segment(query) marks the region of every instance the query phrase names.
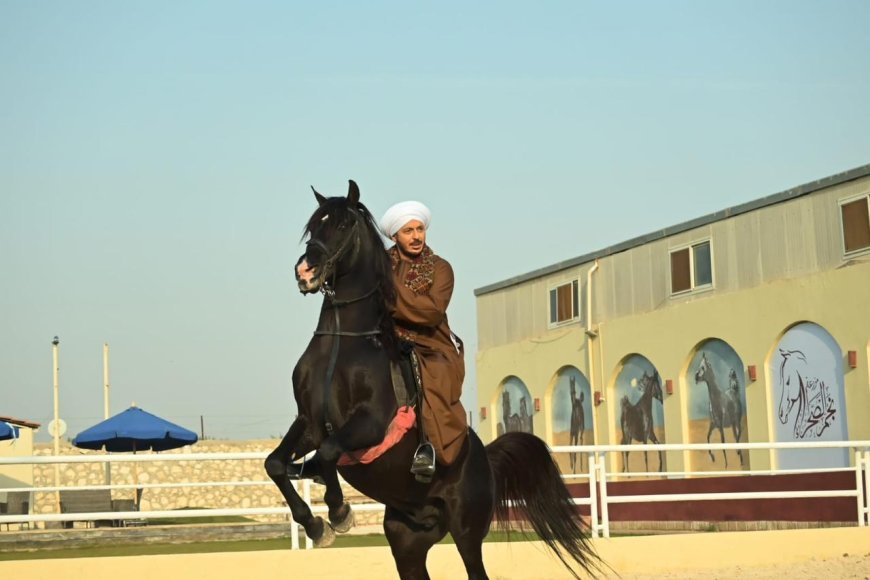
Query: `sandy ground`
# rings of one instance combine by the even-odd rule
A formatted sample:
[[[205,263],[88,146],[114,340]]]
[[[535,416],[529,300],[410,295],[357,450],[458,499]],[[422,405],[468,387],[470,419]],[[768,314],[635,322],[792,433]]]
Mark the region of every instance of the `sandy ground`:
[[[653,575],[625,574],[620,577],[624,580],[661,580],[670,579],[693,580],[717,580],[750,579],[781,580],[785,578],[789,580],[846,579],[870,579],[870,546],[864,555],[848,554],[833,558],[815,559],[800,563],[791,563],[775,566],[738,566],[696,570],[686,570],[661,573]],[[617,576],[608,576],[608,578],[617,578]]]
[[[798,530],[771,532],[726,532],[595,540],[596,549],[616,572],[601,575],[602,578],[632,580],[675,579],[789,579],[870,579],[870,527],[818,530]],[[298,578],[309,580],[341,579],[346,580],[392,579],[398,578],[389,547],[367,548],[148,556],[0,562],[0,578],[62,578],[66,580],[170,580],[183,579],[234,580],[245,578],[260,580]],[[539,542],[486,544],[483,557],[492,580],[566,580],[573,577]],[[434,547],[430,553],[427,566],[433,580],[451,580],[467,577],[454,546],[442,544]]]

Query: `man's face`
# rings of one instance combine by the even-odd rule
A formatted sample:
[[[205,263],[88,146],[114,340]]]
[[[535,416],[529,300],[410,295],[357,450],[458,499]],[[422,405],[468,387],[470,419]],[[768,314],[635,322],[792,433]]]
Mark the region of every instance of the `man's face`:
[[[396,243],[400,253],[404,257],[411,259],[415,258],[421,254],[425,245],[426,237],[426,230],[424,224],[418,220],[412,220],[400,228],[392,237],[393,241]]]

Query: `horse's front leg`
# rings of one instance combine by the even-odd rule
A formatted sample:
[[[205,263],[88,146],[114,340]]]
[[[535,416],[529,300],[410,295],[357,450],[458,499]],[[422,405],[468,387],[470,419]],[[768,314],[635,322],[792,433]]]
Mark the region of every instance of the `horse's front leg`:
[[[307,419],[301,415],[293,423],[284,437],[274,451],[269,454],[264,463],[266,472],[279,489],[286,501],[295,522],[303,526],[307,536],[316,542],[323,537],[325,526],[323,519],[319,517],[315,517],[308,505],[296,490],[288,475],[288,466],[292,458],[304,455],[312,449],[304,449],[299,446],[303,441],[308,424]]]
[[[320,462],[321,474],[326,487],[324,499],[329,511],[329,520],[333,529],[341,534],[353,527],[354,520],[350,505],[345,503],[337,472],[337,462],[343,453],[375,446],[383,440],[386,430],[386,424],[376,419],[369,413],[363,410],[357,410],[341,427],[322,442],[317,454]]]
[[[709,424],[707,436],[707,443],[710,444],[710,437],[714,430],[715,424],[711,414],[711,419]],[[708,453],[710,457],[711,461],[715,462],[715,457],[712,449],[708,449]]]

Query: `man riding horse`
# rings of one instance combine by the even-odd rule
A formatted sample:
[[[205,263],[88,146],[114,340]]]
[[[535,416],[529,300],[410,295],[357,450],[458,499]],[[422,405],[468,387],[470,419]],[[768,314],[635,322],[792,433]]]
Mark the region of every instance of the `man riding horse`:
[[[284,437],[264,462],[264,468],[285,499],[293,518],[318,547],[326,547],[354,525],[353,509],[344,496],[338,475],[361,493],[385,505],[383,527],[401,580],[428,580],[426,561],[431,547],[450,534],[471,580],[487,580],[481,547],[494,519],[504,528],[517,517],[527,520],[537,534],[578,580],[577,567],[591,574],[600,564],[573,499],[546,444],[530,433],[508,432],[484,446],[477,434],[467,428],[459,399],[464,370],[461,342],[450,332],[445,312],[453,289],[453,273],[447,262],[435,256],[424,242],[430,214],[420,203],[406,203],[392,208],[378,226],[360,199],[358,185],[350,180],[347,197],[326,198],[315,192],[318,207],[305,225],[306,251],[296,265],[297,284],[303,294],[322,293],[321,314],[312,338],[293,370],[293,390],[298,412]],[[327,519],[314,514],[291,480],[319,476],[324,484]],[[399,337],[415,345],[410,357],[414,377],[409,381],[403,365]],[[419,428],[413,428],[415,398],[431,443],[420,446]],[[405,388],[422,375],[422,396],[415,396]],[[394,240],[396,247],[384,251],[383,232]],[[316,451],[310,460],[300,464],[296,460]]]
[[[409,355],[412,348],[419,367],[422,397],[417,410],[422,416],[423,435],[412,461],[411,471],[421,481],[430,481],[435,472],[437,462],[449,467],[456,459],[467,436],[466,413],[460,399],[465,372],[463,342],[449,328],[446,311],[454,290],[454,276],[452,268],[446,260],[436,255],[425,242],[432,212],[423,204],[416,201],[404,201],[389,208],[379,223],[380,231],[396,244],[387,250],[390,257],[397,300],[392,315],[402,350]],[[292,478],[306,477],[320,482],[320,465],[316,455],[301,466],[290,464],[288,474]],[[305,276],[303,261],[301,257],[297,267],[297,276]]]
[[[450,330],[446,313],[454,288],[454,276],[452,268],[446,260],[436,255],[426,243],[426,237],[431,218],[430,210],[420,202],[406,201],[392,206],[384,215],[379,224],[382,233],[396,243],[389,250],[397,296],[393,317],[398,337],[413,346],[419,363],[423,395],[422,407],[423,427],[429,442],[419,445],[412,464],[411,472],[425,478],[434,475],[436,459],[444,465],[452,464],[459,453],[467,432],[466,413],[460,401],[461,389],[465,374],[464,351],[461,340]]]

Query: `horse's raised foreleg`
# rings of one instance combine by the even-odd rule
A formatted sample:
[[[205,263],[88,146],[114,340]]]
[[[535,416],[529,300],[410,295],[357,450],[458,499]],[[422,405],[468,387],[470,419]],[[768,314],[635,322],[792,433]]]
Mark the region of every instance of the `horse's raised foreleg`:
[[[341,427],[322,442],[318,450],[321,472],[326,488],[324,500],[328,508],[329,520],[332,527],[339,533],[347,532],[353,525],[353,515],[350,505],[344,499],[337,472],[337,462],[343,453],[375,446],[383,440],[386,430],[386,424],[373,418],[367,411],[360,409],[350,416]]]
[[[287,473],[288,465],[292,458],[304,455],[312,449],[306,449],[303,441],[308,424],[306,417],[299,416],[293,423],[284,437],[276,448],[266,459],[264,465],[266,472],[276,485],[285,499],[290,510],[294,521],[303,526],[307,535],[316,541],[323,536],[325,525],[322,518],[313,516],[310,508],[296,490]]]

